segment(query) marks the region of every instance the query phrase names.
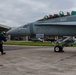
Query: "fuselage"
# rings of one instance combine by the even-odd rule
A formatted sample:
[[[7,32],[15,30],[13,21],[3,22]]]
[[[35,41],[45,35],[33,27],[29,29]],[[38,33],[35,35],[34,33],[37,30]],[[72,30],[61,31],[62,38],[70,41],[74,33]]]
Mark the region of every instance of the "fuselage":
[[[14,35],[19,35],[17,36],[24,35],[29,35],[38,34],[51,35],[65,36],[75,36],[76,34],[76,15],[71,15],[72,16],[57,17],[59,18],[45,19],[36,21],[32,23],[27,24],[16,28],[14,29],[9,30],[7,33],[7,34]]]

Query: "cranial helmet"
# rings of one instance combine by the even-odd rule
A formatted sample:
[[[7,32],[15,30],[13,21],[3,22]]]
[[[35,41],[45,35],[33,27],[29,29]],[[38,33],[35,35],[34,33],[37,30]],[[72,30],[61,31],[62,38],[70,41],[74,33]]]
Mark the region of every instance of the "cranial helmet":
[[[4,32],[3,30],[2,34],[6,34],[5,30]]]

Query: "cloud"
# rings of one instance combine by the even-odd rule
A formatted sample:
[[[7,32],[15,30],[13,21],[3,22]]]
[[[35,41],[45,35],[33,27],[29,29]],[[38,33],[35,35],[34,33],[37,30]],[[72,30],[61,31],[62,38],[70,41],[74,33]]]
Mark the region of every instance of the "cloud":
[[[50,1],[44,0],[14,0],[16,1],[12,0],[1,0],[0,3],[0,23],[3,24],[10,26],[19,26],[27,23],[30,22],[34,21],[42,17],[47,14],[52,13],[52,14],[60,11],[61,10],[66,11],[70,11],[74,9],[76,9],[76,1],[68,0],[48,0]]]

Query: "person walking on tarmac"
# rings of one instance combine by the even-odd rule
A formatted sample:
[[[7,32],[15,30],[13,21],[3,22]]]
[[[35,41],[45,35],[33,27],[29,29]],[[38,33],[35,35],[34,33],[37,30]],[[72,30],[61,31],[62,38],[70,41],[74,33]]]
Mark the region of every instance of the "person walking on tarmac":
[[[3,41],[6,42],[6,32],[2,32],[4,33],[0,34],[0,49],[1,55],[7,54],[3,51]]]

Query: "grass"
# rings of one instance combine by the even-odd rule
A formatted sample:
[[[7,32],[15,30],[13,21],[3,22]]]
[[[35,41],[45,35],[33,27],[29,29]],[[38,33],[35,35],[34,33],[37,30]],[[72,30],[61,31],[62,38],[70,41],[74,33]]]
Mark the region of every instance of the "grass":
[[[32,42],[20,41],[6,41],[8,42],[4,42],[4,44],[11,45],[20,45],[33,46],[55,46],[55,43],[53,42]],[[70,43],[69,46],[71,46],[76,47],[76,44],[72,43]]]
[[[8,42],[4,42],[4,44],[11,45],[21,45],[34,46],[54,46],[54,43],[48,42],[31,42],[19,41],[6,41]]]

